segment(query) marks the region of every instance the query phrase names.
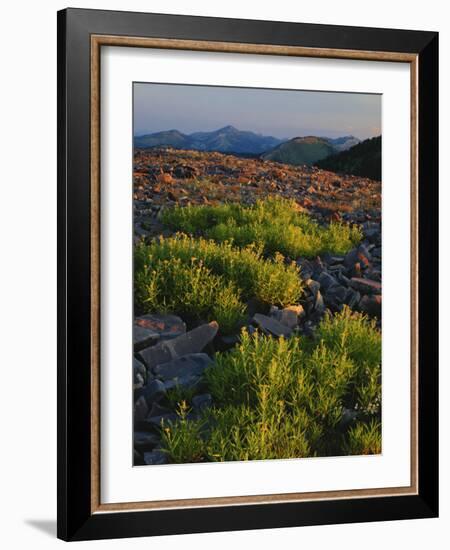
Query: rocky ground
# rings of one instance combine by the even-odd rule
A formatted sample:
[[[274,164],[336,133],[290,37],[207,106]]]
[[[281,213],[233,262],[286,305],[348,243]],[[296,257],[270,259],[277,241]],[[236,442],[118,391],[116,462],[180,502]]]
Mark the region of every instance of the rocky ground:
[[[266,315],[249,311],[248,331],[260,330],[275,337],[288,337],[294,333],[313,335],[315,327],[327,310],[337,312],[346,304],[352,309],[364,312],[381,322],[381,183],[353,176],[341,176],[311,166],[295,167],[257,159],[244,159],[218,153],[204,153],[192,151],[158,150],[136,150],[134,164],[134,230],[136,239],[150,239],[159,234],[171,234],[159,221],[159,210],[178,204],[218,204],[226,200],[250,204],[257,199],[270,195],[292,198],[322,224],[335,219],[360,224],[365,238],[360,245],[343,256],[328,255],[314,259],[296,258],[305,287],[304,297],[299,305],[281,310],[273,306]],[[215,351],[229,348],[237,342],[238,335],[219,336],[217,323],[204,324],[189,330],[181,318],[174,315],[155,314],[136,317],[134,331],[134,376],[135,464],[163,464],[168,460],[160,447],[161,421],[176,420],[173,404],[167,397],[167,392],[178,385],[192,390],[193,417],[203,408],[213,404],[203,384],[202,373],[211,363]]]

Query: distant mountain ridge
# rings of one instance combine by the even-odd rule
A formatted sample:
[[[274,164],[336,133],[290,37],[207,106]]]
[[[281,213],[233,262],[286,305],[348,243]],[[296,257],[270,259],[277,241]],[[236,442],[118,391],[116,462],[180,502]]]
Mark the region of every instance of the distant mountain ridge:
[[[175,129],[138,136],[134,136],[134,144],[136,148],[170,147],[210,152],[215,151],[222,153],[260,155],[264,158],[297,164],[310,164],[324,157],[349,148],[360,141],[353,136],[345,136],[337,138],[331,138],[310,136],[294,138],[290,140],[263,135],[248,131],[237,130],[234,126],[229,125],[210,132],[204,131],[185,134]],[[301,149],[302,153],[294,154],[295,149]],[[290,158],[293,162],[281,158]],[[271,158],[272,153],[278,158]],[[287,144],[284,149],[283,144]]]
[[[317,161],[317,166],[323,169],[332,171],[338,173],[351,174],[376,180],[381,181],[382,163],[382,138],[379,136],[361,142],[348,149]]]
[[[328,140],[328,141],[334,148],[338,152],[347,150],[361,142],[359,139],[351,135],[347,135],[349,136],[345,136],[337,138],[323,138]]]
[[[251,154],[261,154],[275,147],[284,140],[270,136],[265,136],[249,131],[241,131],[230,125],[214,131],[208,132],[196,132],[189,134],[184,134],[176,130],[172,130],[139,136],[134,137],[134,146],[140,148],[145,148],[165,146],[169,146],[182,149],[192,149],[202,151],[216,151],[224,153]]]
[[[335,153],[336,149],[332,146],[327,138],[311,136],[297,137],[282,143],[262,156],[263,159],[294,165],[310,165]]]

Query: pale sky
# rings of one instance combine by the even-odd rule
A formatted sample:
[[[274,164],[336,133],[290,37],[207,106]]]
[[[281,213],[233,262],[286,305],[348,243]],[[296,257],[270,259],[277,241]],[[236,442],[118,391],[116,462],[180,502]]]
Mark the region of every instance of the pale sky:
[[[351,134],[360,139],[381,135],[381,95],[315,91],[279,90],[255,88],[244,88],[167,84],[134,83],[134,136],[161,131],[175,129],[187,134],[198,131],[211,131],[229,125],[234,126],[240,130],[247,130],[280,138],[290,138],[298,136],[312,135],[332,138]]]

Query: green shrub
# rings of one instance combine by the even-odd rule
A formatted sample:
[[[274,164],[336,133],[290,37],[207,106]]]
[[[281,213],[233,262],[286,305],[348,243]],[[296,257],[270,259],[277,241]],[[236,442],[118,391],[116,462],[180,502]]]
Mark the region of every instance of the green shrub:
[[[341,223],[332,223],[326,227],[320,226],[305,213],[301,213],[295,201],[272,197],[257,202],[251,206],[243,206],[234,203],[215,206],[198,206],[176,207],[164,210],[161,221],[173,229],[191,234],[202,234],[219,242],[231,242],[236,246],[243,247],[253,243],[262,248],[266,254],[273,255],[278,252],[289,257],[312,257],[326,253],[345,254],[362,239],[361,229]]]
[[[370,320],[366,315],[354,312],[347,306],[344,306],[342,311],[334,315],[327,315],[320,324],[316,332],[316,341],[322,341],[329,348],[340,352],[344,352],[360,367],[367,365],[371,367],[376,367],[380,364],[381,350],[381,334],[376,328],[376,320]]]
[[[333,318],[325,319],[318,328],[317,339],[308,347],[305,339],[297,337],[275,339],[258,333],[251,335],[243,329],[239,345],[230,351],[216,354],[215,364],[206,370],[205,381],[214,402],[214,409],[204,412],[196,425],[198,439],[202,433],[202,460],[248,460],[353,454],[369,454],[381,452],[381,433],[379,399],[381,388],[379,375],[381,358],[378,329],[364,316],[345,310]],[[342,424],[343,407],[359,412],[358,423],[350,428]],[[173,440],[183,441],[187,430],[175,424],[168,429]],[[368,342],[369,360],[365,360],[360,344],[363,337]],[[170,453],[169,442],[165,441],[171,461],[177,461],[177,454]],[[182,430],[182,435],[176,435],[177,430]],[[185,441],[187,448],[192,443]]]
[[[162,434],[161,447],[169,457],[171,462],[176,463],[199,462],[203,460],[204,454],[204,444],[200,436],[202,425],[202,422],[188,419],[188,415],[190,411],[186,402],[182,401],[179,405],[177,412],[179,417],[175,424],[168,422],[162,425]]]
[[[227,406],[221,409],[215,409],[208,419],[212,426],[205,443],[205,456],[211,461],[252,460],[260,460],[278,458],[306,457],[311,455],[311,451],[305,434],[308,421],[306,414],[302,414],[292,417],[283,415],[283,406],[281,403],[276,414],[270,414],[262,408],[255,410],[245,406]]]
[[[135,279],[137,300],[146,311],[175,312],[186,318],[216,320],[224,333],[231,331],[244,320],[245,305],[240,301],[240,294],[231,282],[226,282],[223,277],[213,274],[211,270],[204,266],[202,261],[192,258],[189,264],[184,264],[180,258],[173,257],[169,259],[155,259],[136,273]]]
[[[171,238],[158,240],[148,245],[142,243],[136,246],[134,255],[135,269],[135,301],[138,308],[145,311],[175,312],[181,315],[217,321],[222,332],[229,332],[238,327],[244,316],[246,301],[254,296],[263,306],[273,304],[283,306],[297,303],[301,294],[301,282],[298,269],[294,264],[286,265],[283,258],[278,254],[273,260],[265,260],[258,249],[252,246],[241,249],[233,248],[230,243],[217,244],[213,241],[184,235],[178,235]]]
[[[343,310],[334,316],[328,315],[323,319],[316,332],[316,339],[322,342],[328,348],[333,350],[339,354],[345,354],[354,364],[356,369],[353,383],[352,400],[356,400],[356,408],[367,414],[377,414],[379,410],[381,401],[381,334],[376,328],[376,320],[371,320],[365,315],[353,312],[349,307],[344,306]]]
[[[369,424],[359,422],[349,430],[347,440],[344,447],[347,455],[359,455],[380,454],[382,450],[381,425],[379,421],[372,420]]]

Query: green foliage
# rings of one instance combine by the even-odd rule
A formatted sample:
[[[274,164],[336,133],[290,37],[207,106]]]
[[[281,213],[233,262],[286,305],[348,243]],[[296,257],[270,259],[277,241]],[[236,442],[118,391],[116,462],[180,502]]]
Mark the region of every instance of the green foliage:
[[[179,404],[178,411],[178,421],[174,424],[168,422],[162,426],[162,432],[161,447],[169,456],[171,461],[175,463],[198,462],[203,459],[204,451],[204,444],[200,436],[201,422],[191,420],[187,417],[190,411],[187,402],[183,401]]]
[[[313,164],[317,161],[326,157],[333,153],[334,149],[326,139],[318,137],[309,136],[294,138],[279,145],[267,153],[263,156],[266,160],[270,160],[294,165]]]
[[[349,430],[347,440],[344,447],[346,454],[353,455],[359,455],[380,454],[382,449],[381,429],[381,425],[377,420],[373,420],[368,424],[359,422]]]
[[[163,211],[162,221],[173,229],[192,234],[202,234],[218,242],[230,242],[239,247],[255,244],[269,256],[278,253],[295,258],[302,256],[311,257],[326,253],[345,254],[362,239],[361,229],[341,223],[332,223],[326,227],[320,226],[305,213],[301,213],[295,201],[271,197],[250,206],[243,206],[235,203],[216,206],[197,206],[177,207]]]
[[[376,328],[376,320],[371,320],[365,315],[353,312],[345,305],[341,312],[333,316],[327,315],[318,327],[316,338],[328,348],[339,354],[345,354],[354,364],[356,369],[352,395],[352,399],[356,400],[355,408],[367,414],[376,414],[379,410],[381,399],[381,334]]]
[[[259,460],[275,458],[307,457],[311,452],[306,438],[307,418],[305,414],[286,417],[281,403],[274,415],[267,409],[267,405],[263,400],[256,409],[245,406],[226,406],[221,409],[215,409],[209,420],[212,426],[205,443],[205,456],[211,461],[252,460]]]
[[[263,259],[260,251],[254,246],[238,249],[225,242],[220,244],[201,238],[195,238],[184,235],[178,235],[172,238],[161,239],[148,245],[140,244],[136,246],[134,257],[135,265],[135,300],[138,307],[146,311],[174,312],[198,319],[217,320],[222,332],[229,332],[235,329],[244,318],[246,300],[254,297],[262,304],[276,304],[282,306],[297,303],[301,294],[301,284],[298,269],[294,264],[285,264],[284,260],[279,254],[272,260]]]
[[[347,308],[333,318],[325,319],[318,328],[316,340],[308,347],[305,339],[297,337],[275,339],[258,333],[251,335],[243,329],[239,346],[227,352],[216,354],[216,363],[206,371],[206,385],[213,398],[215,408],[204,412],[195,425],[197,443],[201,441],[201,460],[220,461],[379,453],[381,448],[380,401],[380,366],[381,358],[380,335],[375,326],[362,315],[353,313]],[[182,423],[175,423],[164,436],[171,461],[176,462],[179,455],[188,456],[191,442],[187,440],[186,429]],[[358,423],[351,428],[343,427],[342,418],[344,408],[358,411]],[[187,445],[172,454],[168,434],[180,446]],[[360,343],[365,337],[370,355],[365,358]],[[198,447],[192,459],[198,460]]]
[[[148,311],[169,312],[175,312],[188,318],[216,320],[224,333],[232,330],[244,320],[245,305],[240,301],[240,294],[233,284],[225,281],[223,277],[213,274],[210,269],[204,266],[202,261],[192,258],[189,264],[184,264],[180,258],[173,257],[169,259],[157,260],[143,266],[142,270],[138,271],[135,276],[136,296],[137,302]]]

